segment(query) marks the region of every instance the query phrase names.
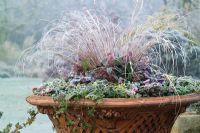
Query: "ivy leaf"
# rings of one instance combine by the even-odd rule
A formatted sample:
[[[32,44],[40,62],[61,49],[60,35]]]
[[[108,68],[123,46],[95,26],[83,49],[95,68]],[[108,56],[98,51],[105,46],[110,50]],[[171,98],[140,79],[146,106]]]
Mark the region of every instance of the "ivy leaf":
[[[112,67],[108,67],[110,68],[106,68],[107,73],[110,74],[112,73]]]
[[[2,130],[4,131],[0,131],[0,133],[10,133],[12,126],[12,124],[10,123]]]
[[[101,63],[103,66],[107,66],[107,60],[105,59],[104,58],[101,62]]]
[[[67,122],[67,126],[73,126],[75,123],[75,121],[68,119]]]
[[[17,129],[21,129],[22,127],[19,123],[19,122],[15,124],[15,126]]]

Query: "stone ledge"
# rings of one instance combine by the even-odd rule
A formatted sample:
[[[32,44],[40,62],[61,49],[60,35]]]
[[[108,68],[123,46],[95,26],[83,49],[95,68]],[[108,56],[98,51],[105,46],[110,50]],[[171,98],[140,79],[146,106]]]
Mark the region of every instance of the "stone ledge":
[[[198,114],[195,112],[188,112],[181,114],[177,119],[174,125],[173,126],[171,133],[200,133],[200,114]]]

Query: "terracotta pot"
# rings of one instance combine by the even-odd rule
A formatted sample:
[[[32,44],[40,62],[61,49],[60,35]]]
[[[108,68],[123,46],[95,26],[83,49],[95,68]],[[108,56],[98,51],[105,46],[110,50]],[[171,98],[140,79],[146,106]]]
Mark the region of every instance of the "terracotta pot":
[[[80,133],[169,133],[176,119],[180,113],[185,112],[187,106],[192,103],[200,101],[200,94],[189,94],[191,95],[177,96],[158,97],[144,98],[132,99],[118,98],[114,99],[108,98],[103,99],[102,103],[98,104],[93,101],[85,99],[80,99],[82,100],[76,102],[74,101],[69,102],[67,111],[59,116],[61,117],[56,117],[55,111],[58,105],[51,97],[43,96],[38,96],[34,95],[27,97],[26,101],[33,105],[37,106],[39,112],[43,113],[48,115],[58,133],[69,133],[73,132]],[[95,111],[94,115],[89,115],[88,108],[94,106],[96,111]],[[71,125],[69,125],[69,120],[73,120],[75,122]],[[89,123],[89,126],[85,126],[84,123]]]

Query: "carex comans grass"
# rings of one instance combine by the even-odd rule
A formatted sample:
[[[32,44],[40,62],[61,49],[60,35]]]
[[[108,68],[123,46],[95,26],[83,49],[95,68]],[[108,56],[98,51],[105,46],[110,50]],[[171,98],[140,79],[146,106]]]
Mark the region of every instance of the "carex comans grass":
[[[187,57],[184,46],[182,44],[188,39],[168,24],[161,30],[156,29],[153,24],[144,23],[144,27],[131,21],[130,25],[125,28],[120,26],[120,22],[96,11],[90,10],[85,10],[80,12],[76,11],[66,13],[62,18],[56,21],[52,22],[40,41],[35,45],[24,53],[22,62],[28,61],[41,66],[45,64],[49,65],[61,73],[61,75],[65,75],[65,83],[64,87],[59,88],[60,85],[53,86],[48,84],[63,83],[62,79],[57,79],[49,83],[45,83],[42,87],[33,89],[35,94],[47,95],[56,94],[62,95],[69,94],[68,97],[74,97],[74,96],[87,98],[91,95],[97,99],[107,97],[134,97],[149,96],[157,96],[185,94],[196,91],[198,85],[197,81],[190,78],[181,77],[179,78],[168,75],[167,72],[172,72],[175,70],[178,63],[182,63],[185,69]],[[59,65],[59,62],[63,62],[67,63],[64,73]],[[133,21],[137,15],[137,14],[132,16]],[[120,87],[124,91],[118,91]],[[181,58],[181,62],[176,59]]]

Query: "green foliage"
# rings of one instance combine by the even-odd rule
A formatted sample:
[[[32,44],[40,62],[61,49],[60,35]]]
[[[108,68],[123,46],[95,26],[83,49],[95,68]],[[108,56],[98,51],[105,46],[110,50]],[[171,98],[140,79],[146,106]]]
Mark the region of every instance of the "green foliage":
[[[64,79],[55,79],[51,82],[47,83],[47,87],[48,86],[51,88],[58,90],[64,89],[66,85],[66,83]]]
[[[188,12],[199,9],[200,5],[200,0],[172,0],[174,1],[168,0],[163,0],[165,5],[170,7],[174,7],[177,8],[182,11],[187,13]]]
[[[183,95],[187,94],[191,92],[195,92],[195,90],[196,90],[200,87],[196,85],[197,83],[196,81],[192,81],[194,80],[190,77],[180,77],[182,78],[178,78],[171,82],[175,82],[174,85],[175,83],[175,87],[178,94]]]
[[[199,115],[200,113],[200,102],[196,103],[195,103],[190,106],[192,109],[192,110],[196,111]]]
[[[44,96],[45,95],[50,95],[54,97],[54,99],[59,101],[62,99],[63,95],[66,101],[67,99],[67,101],[71,99],[79,100],[81,98],[85,98],[94,100],[99,102],[105,97],[115,98],[120,97],[129,97],[126,92],[126,86],[124,85],[115,85],[105,80],[98,80],[94,82],[87,84],[81,84],[75,85],[68,83],[70,82],[65,82],[65,85],[63,85],[64,80],[62,80],[56,79],[49,83],[47,83],[47,87],[43,87],[43,89],[37,89],[33,90],[34,94],[40,95],[42,92]],[[44,93],[46,88],[47,89],[49,87],[48,84],[50,84],[53,89],[49,92],[50,91],[46,91],[46,93]],[[59,83],[63,84],[60,86],[65,86],[65,88],[60,88],[58,91],[57,87]],[[59,103],[62,104],[62,102]],[[64,102],[63,105],[65,105]],[[56,85],[54,86],[51,85]],[[60,97],[61,99],[59,99]],[[56,82],[58,83],[55,83]]]
[[[96,107],[88,107],[88,113],[87,111],[88,116],[95,116],[96,109],[94,108]]]
[[[179,95],[183,95],[196,92],[200,92],[200,81],[194,79],[190,77],[184,76],[186,77],[179,77],[167,75],[163,75],[164,79],[158,79],[152,82],[149,81],[151,80],[131,83],[132,82],[120,83],[115,83],[109,82],[106,80],[98,80],[91,82],[87,84],[78,84],[76,85],[70,82],[70,80],[66,81],[62,79],[56,79],[51,82],[47,83],[44,84],[47,86],[42,86],[39,88],[34,88],[33,93],[37,95],[46,95],[54,97],[55,100],[59,101],[61,109],[59,110],[59,114],[64,112],[66,108],[66,101],[68,101],[72,99],[77,100],[84,98],[93,100],[99,102],[104,98],[134,98],[152,96],[160,96]]]
[[[81,66],[82,66],[84,71],[87,71],[88,70],[90,65],[89,64],[89,60],[88,59],[84,59],[82,60],[81,61]]]
[[[178,4],[179,9],[181,9],[185,12],[188,12],[199,9],[200,5],[200,0],[182,0],[177,2]]]
[[[0,130],[0,133],[10,133],[12,126],[12,124],[10,123],[8,124],[7,125],[1,132]],[[17,133],[16,131],[15,133]]]
[[[10,123],[1,131],[0,132],[1,133],[20,133],[20,131],[21,129],[31,125],[35,119],[37,114],[39,113],[34,110],[30,109],[28,112],[29,116],[25,122],[21,123],[17,122],[15,125],[14,129],[12,130],[11,130],[13,125]],[[0,115],[1,117],[2,113],[0,113]]]
[[[199,93],[200,89],[199,81],[197,80],[195,80],[191,77],[186,77],[188,76],[182,77],[177,77],[168,75],[167,74],[165,78],[166,78],[162,84],[158,83],[152,83],[146,86],[143,86],[139,91],[139,93],[143,96],[141,97],[160,96],[178,95],[184,95],[192,93]]]
[[[118,87],[113,86],[106,81],[104,80],[98,80],[93,83],[89,83],[88,85],[80,85],[74,86],[68,90],[67,91],[68,93],[66,95],[67,98],[75,99],[85,98],[97,101],[97,102],[101,102],[101,100],[105,97],[115,98],[120,97],[128,97],[124,89],[115,89]],[[66,99],[68,100],[70,99]]]
[[[54,97],[56,96],[52,97],[55,98],[53,99],[59,103],[59,105],[56,109],[55,107],[56,116],[58,117],[62,114],[67,110],[67,106],[65,98],[61,97]],[[71,123],[72,123],[72,121],[68,122]]]
[[[67,126],[72,126],[76,123],[74,121],[69,119],[67,122]]]

